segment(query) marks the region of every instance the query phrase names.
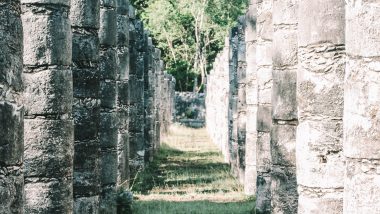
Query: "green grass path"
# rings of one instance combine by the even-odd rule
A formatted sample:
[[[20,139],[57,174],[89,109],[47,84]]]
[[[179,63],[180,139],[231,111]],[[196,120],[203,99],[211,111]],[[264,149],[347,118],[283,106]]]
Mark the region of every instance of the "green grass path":
[[[139,173],[132,186],[132,190],[135,196],[135,200],[133,204],[133,213],[136,214],[244,214],[249,214],[254,206],[254,199],[246,197],[243,193],[243,188],[235,178],[230,175],[228,164],[224,163],[223,157],[215,145],[210,142],[205,129],[193,129],[176,126],[172,126],[169,135],[163,139],[163,143],[159,152],[156,156],[154,162],[149,165],[144,171]]]

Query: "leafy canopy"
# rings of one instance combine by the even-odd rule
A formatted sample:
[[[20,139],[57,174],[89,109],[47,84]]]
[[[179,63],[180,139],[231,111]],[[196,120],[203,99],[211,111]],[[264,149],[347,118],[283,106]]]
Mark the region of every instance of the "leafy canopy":
[[[138,16],[143,20],[145,25],[154,38],[155,45],[162,50],[162,56],[166,64],[167,71],[175,77],[177,81],[176,89],[180,91],[189,91],[193,90],[194,86],[201,88],[204,82],[204,78],[212,67],[212,64],[218,52],[223,48],[224,42],[229,30],[235,23],[239,16],[244,14],[249,0],[131,0],[132,4],[137,8]]]

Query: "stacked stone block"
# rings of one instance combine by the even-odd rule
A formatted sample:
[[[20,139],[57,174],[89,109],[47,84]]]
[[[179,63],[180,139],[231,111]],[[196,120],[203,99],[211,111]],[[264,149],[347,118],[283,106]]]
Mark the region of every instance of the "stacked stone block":
[[[144,35],[146,46],[146,52],[144,60],[145,64],[144,68],[144,97],[145,119],[145,125],[144,129],[145,141],[145,162],[149,162],[153,161],[153,151],[154,129],[154,89],[153,85],[154,81],[153,72],[153,55],[152,57],[153,47],[152,40],[149,36],[147,31]]]
[[[173,109],[161,109],[174,107],[174,78],[168,74],[164,80],[163,66],[159,50],[155,49],[140,21],[134,20],[132,29],[129,20],[131,15],[128,0],[58,0],[20,0],[7,1],[0,2],[0,48],[0,126],[0,213],[116,213],[116,192],[118,187],[128,188],[130,183],[129,174],[129,143],[131,130],[138,130],[141,137],[145,132],[151,137],[145,142],[143,137],[134,142],[141,147],[142,158],[148,152],[150,162],[153,157],[152,148],[158,149],[159,145],[161,124],[165,118],[166,131],[172,120]],[[129,96],[131,90],[142,96]],[[168,103],[159,102],[161,97],[166,97]],[[137,40],[130,39],[129,34],[130,30],[134,36]],[[130,122],[131,115],[137,115],[133,123]]]
[[[153,144],[153,150],[154,152],[158,150],[160,146],[161,134],[161,119],[162,115],[160,111],[161,107],[161,101],[162,103],[161,97],[158,96],[161,95],[160,84],[160,75],[161,71],[160,62],[161,53],[159,49],[155,48],[153,54],[153,59],[154,79],[154,86],[155,90],[154,103],[154,107],[155,113],[154,111],[155,116],[154,127],[154,135],[155,140]]]
[[[343,212],[346,214],[359,213],[380,213],[379,189],[380,169],[379,163],[380,155],[380,142],[379,133],[380,125],[379,121],[380,113],[379,111],[380,99],[378,95],[380,87],[380,78],[379,74],[380,68],[380,1],[359,1],[346,1],[346,44],[347,59],[346,64],[344,90],[344,118],[343,122],[344,132],[343,148],[346,159],[344,182]]]
[[[273,0],[273,45],[272,56],[273,68],[272,75],[273,79],[272,98],[272,126],[270,136],[271,142],[270,148],[272,160],[271,183],[271,209],[273,213],[297,213],[298,201],[296,173],[296,158],[295,154],[296,142],[297,112],[296,92],[297,86],[297,55],[298,51],[297,42],[297,5],[296,1],[290,0]]]
[[[101,213],[116,213],[116,189],[118,174],[118,134],[119,122],[117,100],[118,95],[117,90],[117,86],[119,61],[117,51],[117,14],[116,1],[114,0],[109,1],[105,0],[100,0],[100,28],[99,32],[100,52],[100,100],[101,104],[100,123],[100,159],[101,175],[100,179],[101,183],[101,189],[99,211]]]
[[[73,168],[74,146],[74,130],[72,116],[73,94],[73,83],[71,67],[72,61],[72,36],[69,16],[70,8],[70,0],[55,1],[51,0],[22,0],[22,15],[24,43],[24,65],[23,80],[25,85],[24,94],[25,116],[24,139],[25,151],[24,155],[25,191],[25,213],[71,213],[73,209]]]
[[[342,213],[343,203],[344,159],[342,151],[343,129],[343,105],[344,91],[343,87],[345,59],[345,27],[344,23],[345,11],[344,1],[339,0],[329,1],[315,0],[299,1],[298,18],[298,58],[297,93],[299,124],[297,128],[296,150],[297,156],[297,176],[299,196],[299,202],[298,213],[305,213],[322,212],[329,213]]]
[[[119,119],[118,134],[117,146],[118,158],[118,163],[117,184],[128,188],[130,179],[129,164],[129,142],[128,123],[129,119],[128,114],[129,96],[129,92],[128,88],[129,84],[129,68],[130,64],[129,45],[129,0],[117,0],[117,47],[118,64],[117,73],[116,83],[117,89],[117,110]]]
[[[139,170],[141,170],[144,164],[145,151],[144,128],[144,109],[144,45],[144,34],[142,22],[136,19],[134,9],[131,7],[129,12],[130,16],[130,29],[129,27],[130,35],[130,61],[129,84],[128,91],[129,89],[129,104],[128,108],[129,118],[129,125],[130,161],[130,169],[132,178]]]
[[[100,147],[99,132],[100,110],[99,91],[100,82],[99,61],[99,40],[98,36],[99,26],[99,10],[100,8],[99,1],[87,0],[71,0],[71,6],[70,17],[72,26],[73,40],[73,92],[74,100],[73,107],[74,129],[74,181],[73,185],[74,193],[74,213],[97,213],[99,204],[100,184],[100,176],[99,151]]]
[[[246,100],[246,50],[245,33],[246,23],[245,16],[239,17],[238,26],[238,41],[237,50],[238,54],[237,65],[237,154],[236,163],[237,175],[241,183],[244,184],[245,170],[245,165],[246,127],[246,111],[247,107]]]
[[[256,208],[256,213],[264,213],[271,212],[271,175],[272,161],[270,143],[271,142],[270,135],[272,124],[272,87],[273,83],[272,76],[272,45],[273,37],[272,12],[273,0],[257,0],[257,48],[256,57],[257,69],[258,99],[257,122],[258,139],[257,140],[257,187],[256,193],[257,197]]]
[[[229,56],[228,60],[229,66],[228,70],[229,76],[229,83],[228,106],[228,118],[229,122],[228,127],[228,151],[230,155],[229,158],[229,165],[230,163],[232,173],[237,177],[238,175],[237,163],[238,143],[238,91],[238,56],[239,34],[239,27],[238,26],[231,28],[229,39]]]
[[[24,203],[24,175],[23,167],[24,141],[23,137],[24,123],[24,113],[22,99],[23,86],[22,82],[23,56],[23,38],[21,18],[21,5],[19,0],[3,1],[0,5],[0,99],[0,213],[23,213]]]
[[[256,191],[256,213],[376,213],[380,211],[377,191],[378,165],[377,111],[379,103],[377,96],[380,46],[379,33],[379,10],[380,6],[377,2],[355,1],[306,1],[252,0],[246,18],[246,85],[245,89],[247,121],[246,126],[245,184],[246,194]],[[212,70],[207,78],[206,117],[207,128],[213,141],[219,145],[223,144],[222,133],[229,133],[228,145],[234,145],[235,119],[239,123],[239,115],[236,119],[233,114],[234,90],[240,79],[235,80],[234,67],[228,69],[229,78],[223,78],[223,50],[217,57]],[[230,52],[229,65],[234,65],[234,47],[236,42],[233,33],[229,39],[231,43],[229,47]],[[220,147],[227,160],[233,162],[238,149],[231,147],[227,153]],[[229,89],[229,105],[222,105],[222,92],[225,87]],[[220,125],[227,115],[230,125],[226,130]],[[227,87],[222,86],[227,79]]]
[[[256,125],[257,109],[258,102],[257,97],[257,89],[256,54],[256,45],[257,41],[256,36],[256,19],[257,13],[256,0],[251,0],[250,2],[248,11],[246,15],[246,27],[245,32],[246,54],[246,86],[245,90],[246,104],[246,124],[245,157],[245,168],[244,191],[247,195],[256,195],[256,180],[257,176],[256,165],[256,153],[257,131]]]
[[[206,98],[206,126],[213,142],[217,144],[221,150],[225,158],[225,162],[229,162],[229,149],[228,145],[229,139],[228,140],[229,132],[228,128],[229,124],[228,114],[229,98],[229,68],[229,40],[230,39],[226,38],[224,47],[221,53],[218,54],[216,59],[214,63],[213,69],[208,76],[207,82],[207,86],[206,91],[211,93],[207,93]],[[218,93],[213,92],[217,91]]]

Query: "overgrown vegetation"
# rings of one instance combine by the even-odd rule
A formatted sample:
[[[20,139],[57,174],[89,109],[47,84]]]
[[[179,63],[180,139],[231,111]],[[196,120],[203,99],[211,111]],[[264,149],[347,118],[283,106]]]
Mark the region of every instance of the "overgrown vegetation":
[[[240,15],[244,14],[248,3],[248,0],[165,0],[131,0],[132,4],[138,9],[138,14],[152,34],[155,40],[155,44],[162,50],[163,58],[166,63],[166,70],[175,77],[177,81],[176,90],[183,91],[192,91],[195,85],[198,90],[202,89],[206,74],[212,67],[212,63],[224,44],[225,38],[228,34],[230,28],[233,26]]]
[[[254,206],[254,200],[245,196],[242,187],[235,178],[230,175],[229,171],[230,167],[224,163],[223,157],[215,146],[210,142],[204,129],[191,129],[177,126],[171,128],[171,134],[165,140],[160,151],[156,156],[154,162],[149,165],[144,171],[140,173],[132,186],[132,190],[136,198],[133,205],[133,213],[153,213],[157,214],[182,213],[210,214],[214,213],[223,214],[241,214],[250,213]]]

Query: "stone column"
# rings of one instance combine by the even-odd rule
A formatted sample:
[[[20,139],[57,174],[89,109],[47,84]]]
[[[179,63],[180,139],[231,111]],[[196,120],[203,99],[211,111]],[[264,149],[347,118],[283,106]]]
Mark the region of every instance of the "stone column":
[[[161,59],[159,63],[160,75],[160,93],[161,97],[160,108],[160,116],[161,114],[160,120],[161,128],[160,130],[161,136],[164,136],[165,132],[165,125],[164,120],[166,100],[166,96],[165,90],[166,92],[165,77],[164,72],[161,68],[162,61]]]
[[[23,64],[22,60],[23,54],[23,36],[21,19],[20,15],[21,13],[20,0],[2,2],[0,6],[0,92],[0,185],[0,213],[23,213],[24,200],[24,188],[23,165],[24,143],[23,135],[24,129],[24,110],[22,104],[21,95],[23,88],[21,75],[22,75]]]
[[[271,212],[271,191],[270,193],[271,179],[270,177],[272,160],[270,146],[270,133],[272,125],[271,113],[272,109],[272,105],[271,101],[272,95],[272,87],[273,83],[272,78],[272,39],[273,35],[272,18],[272,8],[273,0],[257,0],[257,50],[256,54],[257,70],[258,98],[257,121],[257,128],[258,134],[257,145],[257,190],[256,213],[266,213]]]
[[[229,101],[228,108],[228,118],[229,122],[228,129],[229,138],[228,144],[229,162],[231,167],[231,171],[236,178],[238,174],[237,166],[238,136],[238,129],[237,125],[238,125],[237,121],[238,117],[237,105],[238,101],[238,78],[237,74],[238,60],[238,27],[234,27],[230,30],[229,43],[229,70],[228,68],[229,76],[229,92],[228,97]]]
[[[344,154],[346,158],[346,163],[344,193],[344,206],[343,210],[345,214],[362,213],[380,213],[380,188],[379,184],[380,176],[380,145],[379,140],[380,126],[379,113],[380,99],[379,94],[380,86],[380,1],[348,1],[346,8],[346,38],[347,60],[345,80],[344,117]]]
[[[130,138],[129,140],[130,150],[130,164],[131,178],[143,167],[144,163],[145,150],[144,133],[144,70],[143,29],[142,21],[136,20],[134,8],[130,7],[130,59],[129,82],[129,128],[128,126]]]
[[[245,16],[240,16],[238,24],[238,47],[237,76],[237,115],[237,145],[238,143],[237,152],[237,172],[238,178],[241,184],[244,184],[245,170],[245,165],[246,127],[247,114],[246,113],[247,108],[246,97],[246,69],[247,65],[246,58],[245,28],[246,28],[245,24],[246,24]]]
[[[72,213],[73,207],[73,171],[74,143],[72,112],[73,98],[73,84],[71,67],[72,61],[72,38],[71,27],[69,18],[70,0],[55,1],[51,0],[22,0],[22,18],[24,30],[24,71],[23,78],[25,86],[24,100],[25,108],[25,122],[24,137],[25,153],[24,157],[25,187],[25,213]]]
[[[246,70],[246,103],[247,107],[246,114],[246,136],[245,159],[245,173],[244,192],[248,195],[256,195],[256,180],[257,176],[256,167],[256,154],[257,130],[256,126],[257,110],[257,106],[258,102],[257,97],[258,90],[257,85],[257,76],[256,53],[256,45],[257,41],[256,34],[256,28],[257,6],[256,0],[251,0],[248,11],[246,15],[246,28],[245,32],[246,50],[246,61],[247,65]]]
[[[161,92],[161,96],[162,96],[161,100],[162,100],[160,108],[161,108],[161,116],[162,114],[161,121],[161,135],[164,136],[167,134],[167,125],[166,127],[167,121],[167,114],[168,96],[168,85],[167,81],[168,81],[166,73],[162,69],[161,71]]]
[[[161,53],[159,49],[155,48],[153,56],[154,56],[154,63],[153,68],[154,66],[155,92],[155,100],[154,98],[155,106],[155,126],[154,128],[155,136],[154,151],[158,151],[158,150],[160,146],[161,135],[160,131],[161,129],[160,116],[161,118],[160,109],[161,98],[160,89],[160,71],[161,73],[160,64],[160,59]]]
[[[299,199],[298,213],[342,213],[343,199],[344,163],[344,158],[342,152],[342,141],[343,129],[342,125],[343,109],[343,84],[345,60],[344,9],[345,1],[341,0],[326,1],[322,0],[299,1],[298,18],[298,57],[297,90],[298,112],[299,124],[297,130],[296,147],[297,157],[297,175]]]
[[[116,213],[116,189],[118,173],[118,135],[119,121],[117,103],[117,89],[118,69],[118,58],[116,46],[117,44],[117,23],[116,0],[100,0],[100,28],[99,32],[100,48],[100,98],[101,102],[100,125],[100,150],[101,184],[100,206],[99,211],[101,213]]]
[[[153,59],[152,54],[153,46],[151,38],[148,37],[148,32],[145,32],[144,35],[145,50],[144,61],[144,97],[145,119],[144,135],[145,137],[145,162],[149,162],[153,161],[153,148],[154,134],[153,136],[154,120],[153,115],[154,107],[153,94],[154,96],[153,85]]]
[[[99,102],[99,41],[98,37],[99,23],[99,0],[71,0],[71,6],[70,17],[72,25],[73,39],[73,91],[74,101],[73,106],[74,128],[74,190],[74,213],[98,213],[100,186],[99,151],[100,144],[98,131],[99,129],[100,107]]]
[[[297,4],[295,0],[273,0],[273,50],[272,54],[273,68],[272,75],[273,79],[272,98],[272,126],[270,138],[272,143],[270,147],[272,160],[271,185],[271,207],[273,213],[297,213],[298,201],[296,174],[296,156],[295,152],[296,142],[297,112],[296,92],[297,86],[297,24]]]
[[[118,141],[117,145],[118,157],[118,169],[117,184],[124,187],[128,187],[130,183],[129,182],[130,177],[129,166],[129,147],[128,118],[129,93],[128,89],[129,69],[130,64],[129,47],[129,0],[117,0],[117,51],[119,64],[117,74],[117,104],[119,121],[118,132]]]
[[[229,135],[230,137],[229,128],[229,122],[230,124],[229,115],[229,106],[230,98],[229,100],[230,88],[230,82],[229,65],[230,43],[229,38],[225,38],[225,45],[222,54],[222,62],[221,69],[222,73],[220,79],[221,77],[223,81],[219,84],[223,85],[223,90],[221,110],[216,111],[222,115],[222,121],[220,133],[222,151],[224,153],[225,159],[226,164],[230,161],[231,157],[231,156],[229,152]]]

